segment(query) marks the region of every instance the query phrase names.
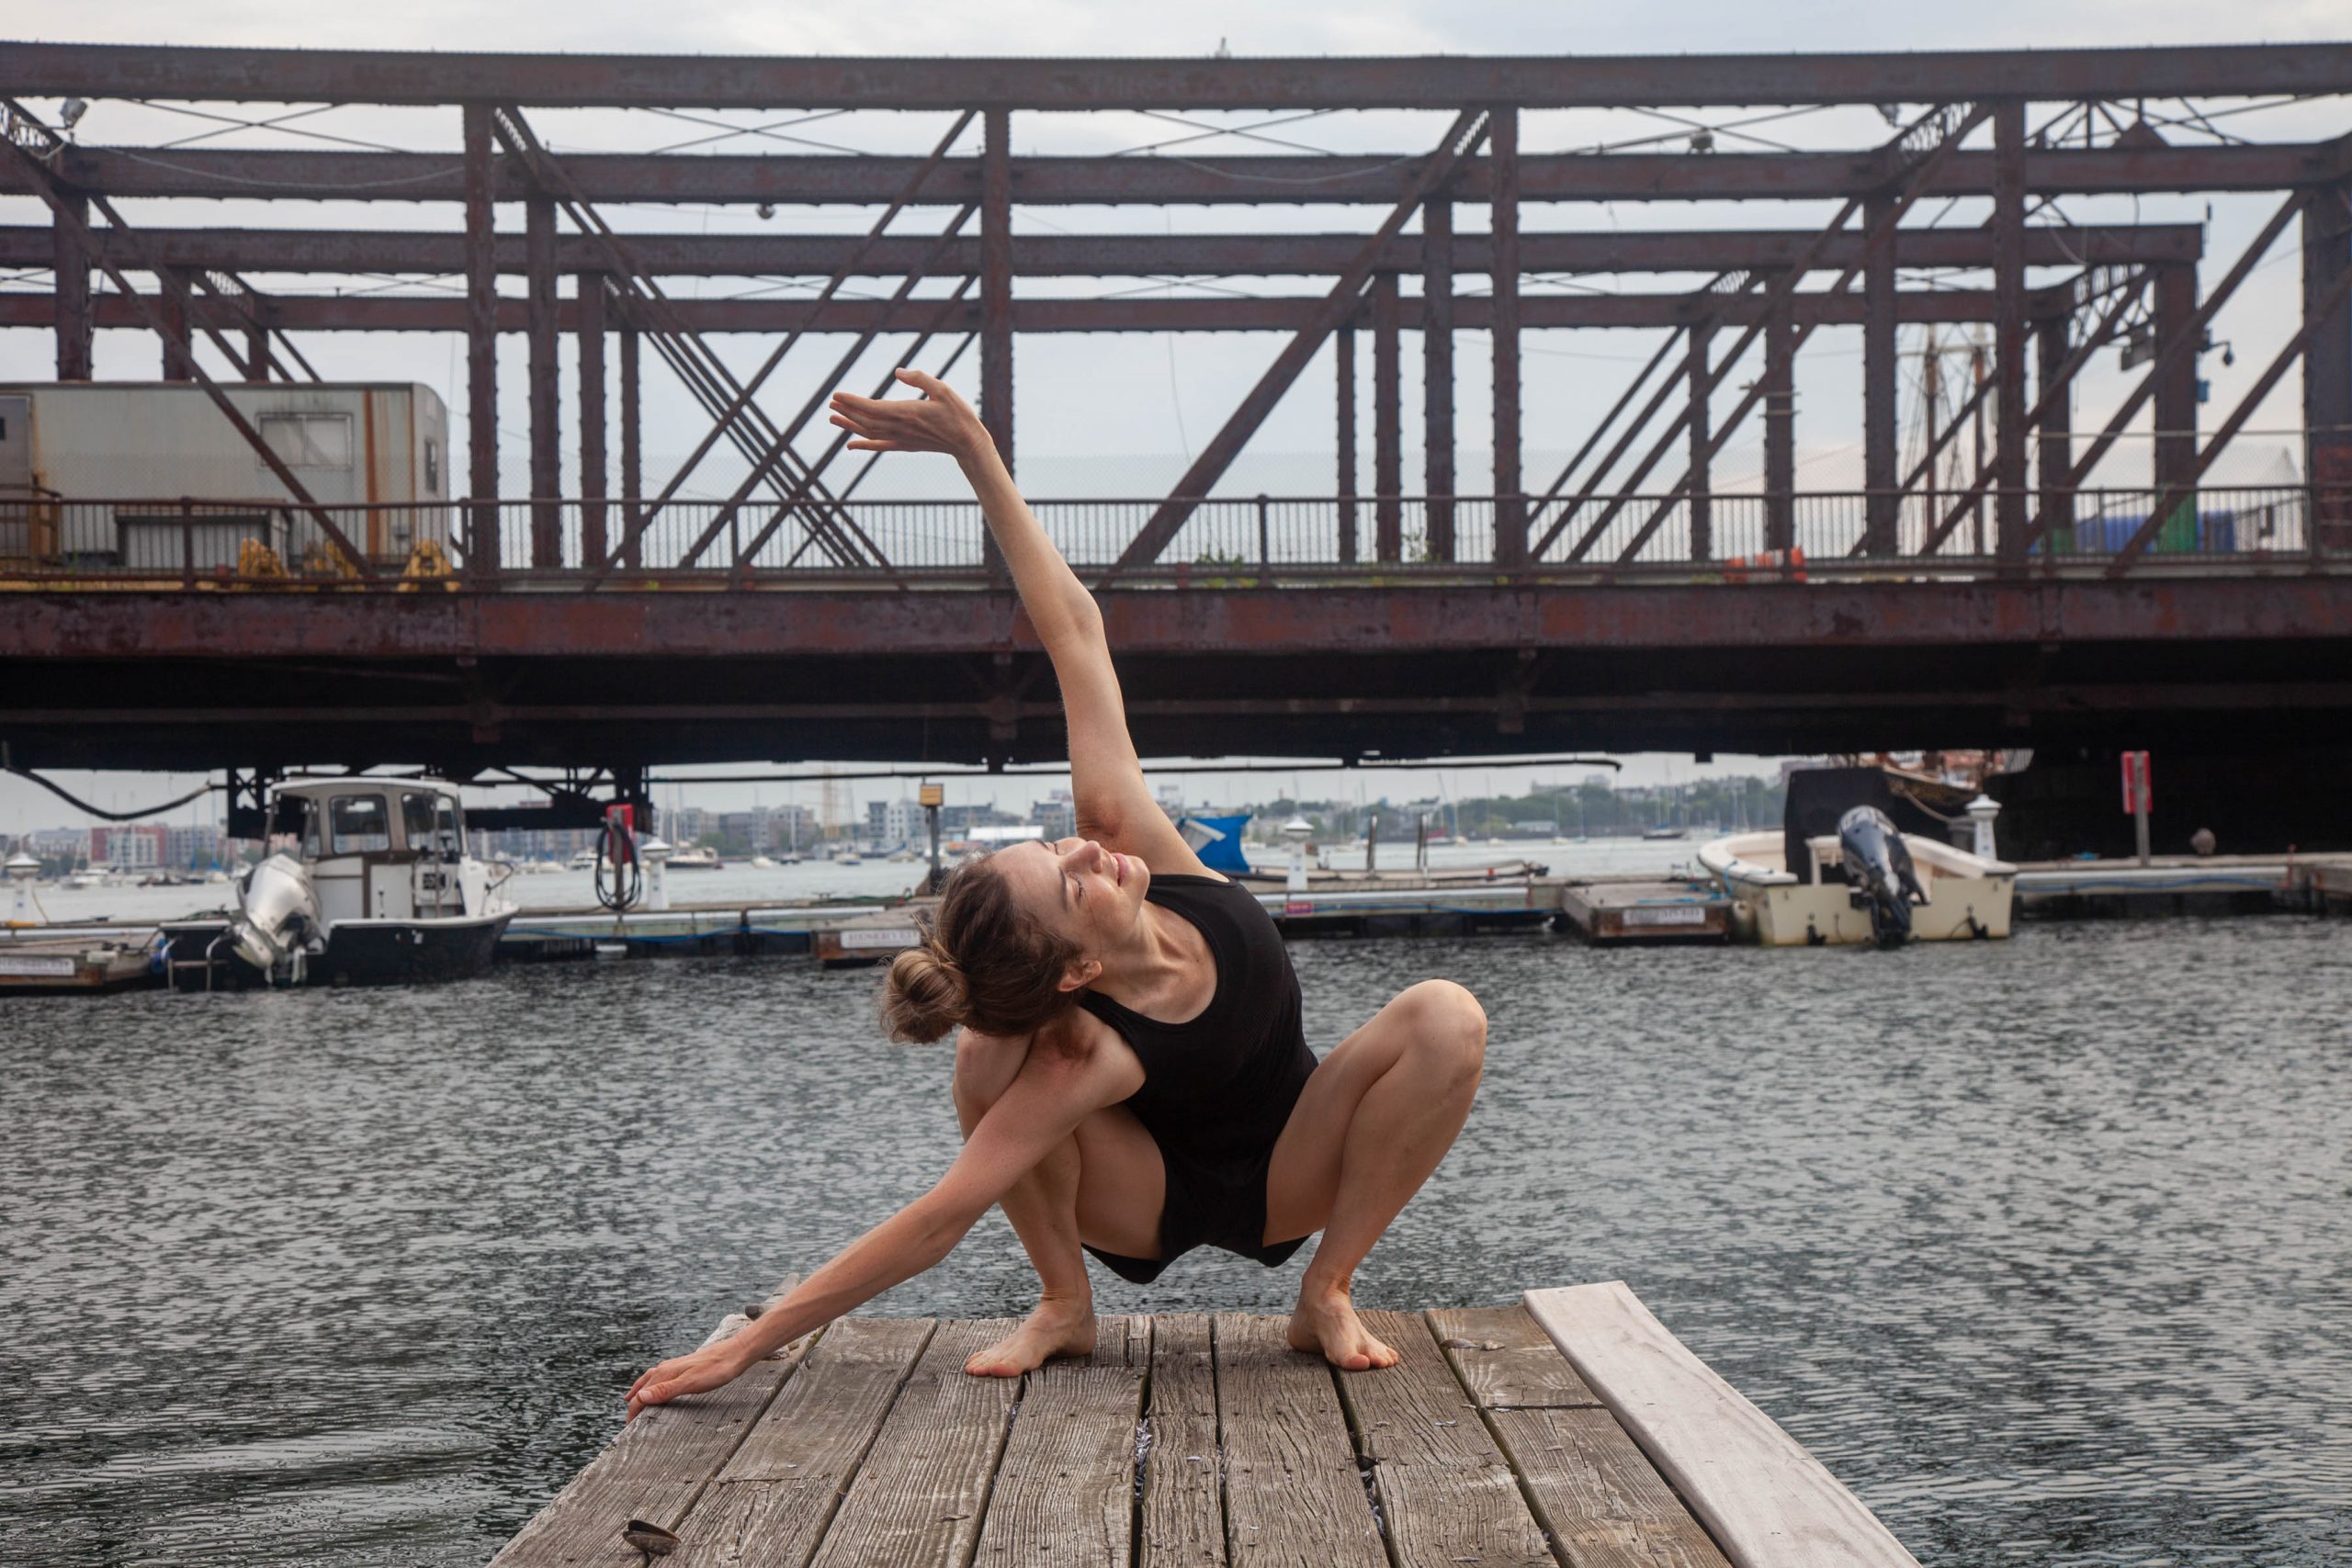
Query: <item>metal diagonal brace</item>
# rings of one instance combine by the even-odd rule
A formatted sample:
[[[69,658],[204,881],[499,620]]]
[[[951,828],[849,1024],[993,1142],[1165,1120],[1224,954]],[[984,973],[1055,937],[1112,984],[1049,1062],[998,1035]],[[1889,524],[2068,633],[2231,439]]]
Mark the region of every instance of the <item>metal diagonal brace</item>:
[[[2111,578],[2123,576],[2157,536],[2175,508],[2192,494],[2199,479],[2275,388],[2286,370],[2305,353],[2317,332],[2332,324],[2352,290],[2352,269],[2339,274],[2329,288],[2305,312],[2302,324],[2244,395],[2222,426],[2196,457],[2186,474],[2167,487],[2147,518],[2120,550],[2106,572]]]
[[[866,232],[843,258],[811,302],[819,307],[833,297],[902,210],[910,205],[925,182],[974,118],[977,111],[964,110],[943,139],[911,174]],[[667,504],[808,328],[797,325],[767,356],[722,411],[714,424],[644,511],[647,523]],[[936,250],[925,257],[922,270],[928,271]],[[961,217],[948,228],[953,233],[966,219]]]
[[[2070,393],[2072,381],[2085,365],[2119,333],[2137,297],[2137,289],[2127,289],[2099,321],[2094,332],[2076,345],[2025,416],[2024,426],[2030,432],[2040,427],[2055,406]],[[1915,553],[1920,556],[1931,555],[1951,536],[1995,477],[1994,466],[1984,466]],[[1934,448],[1939,453],[1969,419],[1996,380],[1988,377],[1947,424]],[[1906,495],[1935,454],[1931,453],[1904,487]],[[2143,287],[2148,276],[2143,269],[2137,281]]]
[[[885,315],[860,335],[842,355],[831,374],[821,378],[817,389],[779,433],[681,561],[690,567],[736,516],[754,488],[768,480],[793,440],[828,400],[831,389],[880,334]],[[979,209],[976,202],[962,207],[888,299],[890,308],[904,303],[965,224]],[[822,463],[810,466],[784,504],[790,508],[818,480]],[[879,563],[888,569],[887,558],[861,533],[859,536]],[[927,338],[945,318],[943,310],[923,335]],[[966,278],[953,298],[959,300],[973,280]]]
[[[2184,357],[2195,354],[2204,340],[2206,328],[2287,227],[2311,202],[2314,192],[2307,189],[2292,192],[2238,259],[2211,296],[2201,302],[2155,359],[2145,376],[2128,394],[2086,454],[2070,467],[2061,489],[2075,491],[2112,447],[2127,425]],[[2036,513],[2018,548],[2029,552],[2052,524],[2046,509]]]
[[[1902,172],[1899,191],[1865,231],[1861,257],[1842,270],[1826,293],[1843,295],[1863,270],[1869,254],[1890,238],[1944,164],[1969,134],[1991,117],[1992,106],[1979,102],[1953,121],[1949,108],[1933,109],[1895,138],[1883,156],[1900,154]],[[1703,455],[1710,462],[1726,445],[1768,390],[1772,378],[1759,376],[1706,444]],[[1620,563],[1631,561],[1689,489],[1695,470],[1687,469],[1617,558]],[[1718,381],[1765,324],[1761,318],[1714,371]],[[1924,155],[1911,153],[1910,145],[1926,128],[1941,129],[1941,139]],[[1808,322],[1795,332],[1787,350],[1792,362],[1819,323]],[[1605,516],[1587,536],[1595,541],[1609,519]],[[1580,541],[1577,558],[1589,546]]]
[[[64,197],[44,159],[23,143],[28,138],[40,141],[51,157],[65,143],[13,98],[0,98],[7,120],[0,143],[85,254],[130,299],[149,330],[163,337],[170,336],[163,313],[130,287],[121,269],[109,260],[89,227]],[[375,576],[367,560],[210,375],[189,355],[187,367],[216,405],[293,498],[311,516],[359,579]],[[184,312],[192,305],[187,284],[147,255],[140,237],[104,197],[89,192],[86,197],[130,246],[142,269],[154,274],[163,291]]]
[[[1388,217],[1343,268],[1329,294],[1274,361],[1101,581],[1100,586],[1120,573],[1155,561],[1317,351],[1326,338],[1353,313],[1377,260],[1414,212],[1450,178],[1460,160],[1474,151],[1486,133],[1489,115],[1483,109],[1461,112],[1436,151],[1422,165]]]
[[[626,243],[581,193],[562,164],[547,154],[517,111],[506,107],[492,114],[492,126],[501,141],[520,160],[541,189],[551,193],[583,233],[604,248],[628,316],[650,326],[655,347],[695,397],[714,412],[741,388],[724,362],[678,320],[665,294]],[[724,427],[747,460],[756,460],[760,451],[735,421]],[[845,563],[854,557],[843,541],[828,536],[827,548]],[[756,421],[774,432],[754,404],[745,404],[746,423]],[[623,552],[637,544],[641,529],[624,541]],[[823,525],[829,535],[834,525],[827,518]]]

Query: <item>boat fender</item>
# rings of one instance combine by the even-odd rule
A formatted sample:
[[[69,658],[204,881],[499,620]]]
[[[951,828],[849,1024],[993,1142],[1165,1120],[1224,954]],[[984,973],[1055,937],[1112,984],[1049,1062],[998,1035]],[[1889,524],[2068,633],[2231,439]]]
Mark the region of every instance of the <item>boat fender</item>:
[[[1818,930],[1813,921],[1808,919],[1806,933],[1806,942],[1808,946],[1816,946],[1826,945],[1827,940]]]

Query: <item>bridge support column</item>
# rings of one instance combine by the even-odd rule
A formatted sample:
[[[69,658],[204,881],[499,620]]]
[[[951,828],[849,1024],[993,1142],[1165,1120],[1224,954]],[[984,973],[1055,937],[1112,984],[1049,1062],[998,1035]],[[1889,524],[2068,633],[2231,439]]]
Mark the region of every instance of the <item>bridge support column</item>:
[[[158,302],[164,328],[161,337],[161,379],[169,382],[184,382],[195,379],[187,299],[184,290],[166,288],[161,291]]]
[[[284,379],[291,379],[291,375],[277,366],[270,351],[266,328],[255,322],[249,322],[244,330],[246,379],[256,382],[266,382],[272,378],[274,370]]]
[[[1453,387],[1453,215],[1451,200],[1441,193],[1423,204],[1423,299],[1426,535],[1426,558],[1450,561],[1455,557],[1453,496],[1456,491]]]
[[[2198,354],[2193,351],[2179,355],[2154,387],[2153,404],[2156,434],[2153,445],[2153,485],[2159,491],[2186,479],[2198,450]],[[2154,303],[2156,350],[2160,357],[2176,340],[2191,330],[2198,307],[2198,279],[2193,266],[2173,264],[2159,269]]]
[[[1891,232],[1868,254],[1865,264],[1863,344],[1864,522],[1863,551],[1866,555],[1891,556],[1900,552],[1899,515],[1901,506],[1898,446],[1898,355],[1894,252]],[[1894,205],[1890,198],[1877,198],[1867,209],[1868,221],[1874,231]]]
[[[528,396],[530,422],[530,486],[532,498],[531,565],[536,570],[560,569],[563,564],[562,516],[558,498],[561,495],[557,274],[554,262],[555,214],[552,199],[536,191],[526,202],[526,331],[528,345]]]
[[[1380,561],[1397,562],[1402,556],[1400,359],[1401,304],[1396,274],[1385,271],[1374,276],[1372,287],[1374,308],[1374,360],[1375,555]]]
[[[2025,257],[2025,105],[2011,100],[1995,107],[1994,250],[1997,319],[1995,325],[1996,420],[1994,466],[1996,546],[1998,558],[2011,570],[2023,566],[2029,517],[2027,491]]]
[[[1351,321],[1340,326],[1334,333],[1338,519],[1338,559],[1347,564],[1358,560],[1357,463],[1355,325]]]
[[[582,543],[581,558],[584,566],[602,562],[608,548],[605,498],[607,494],[605,331],[605,291],[602,274],[585,271],[575,277],[577,352],[580,410],[579,447]]]
[[[63,213],[52,217],[53,246],[56,378],[61,381],[87,381],[93,377],[94,318],[88,261]],[[85,223],[89,210],[86,197],[63,191],[61,200]]]
[[[632,569],[641,566],[641,547],[638,529],[642,502],[640,421],[639,332],[632,325],[625,325],[618,334],[619,424],[619,479],[624,530],[623,566]]]
[[[469,493],[475,502],[469,518],[465,568],[469,575],[492,575],[500,570],[499,467],[497,444],[496,327],[497,306],[491,120],[489,107],[476,104],[463,107],[465,253],[467,266]]]
[[[2305,476],[2314,490],[2312,542],[2320,548],[2352,550],[2352,308],[2338,303],[2332,318],[2314,331],[2304,361]],[[2302,215],[2303,283],[2306,320],[2317,312],[2346,272],[2352,271],[2352,181],[2317,192]]]
[[[1009,470],[1014,468],[1010,137],[1010,110],[1001,108],[984,110],[981,207],[981,385],[980,415]],[[992,581],[1003,583],[1008,571],[993,537],[983,530],[983,558]]]
[[[1766,352],[1763,406],[1764,479],[1766,500],[1764,548],[1784,552],[1796,547],[1794,506],[1793,366],[1797,332],[1792,314],[1784,302],[1771,310],[1764,338]]]
[[[1524,563],[1528,542],[1521,459],[1520,252],[1518,197],[1519,119],[1516,107],[1502,106],[1490,112],[1488,138],[1492,236],[1491,307],[1493,433],[1494,558],[1498,568],[1514,569]]]
[[[2067,481],[2072,468],[2072,380],[2066,377],[2066,363],[2072,352],[2070,315],[2061,312],[2045,317],[2036,327],[2038,396],[2045,405],[2037,438],[2036,464],[2045,538],[2060,541],[2047,547],[2056,552],[2071,538],[2075,517],[2074,492]]]
[[[1687,390],[1688,482],[1690,525],[1690,555],[1693,562],[1714,559],[1711,458],[1712,444],[1710,356],[1715,326],[1712,317],[1694,321],[1688,335],[1684,377]]]

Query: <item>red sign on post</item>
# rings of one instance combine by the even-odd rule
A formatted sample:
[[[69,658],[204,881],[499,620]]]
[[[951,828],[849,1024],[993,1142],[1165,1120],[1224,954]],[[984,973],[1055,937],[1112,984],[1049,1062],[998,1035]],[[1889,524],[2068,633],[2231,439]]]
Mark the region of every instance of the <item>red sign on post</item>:
[[[2137,815],[2153,810],[2150,766],[2150,753],[2146,750],[2127,750],[2121,754],[2122,809],[2126,815]]]

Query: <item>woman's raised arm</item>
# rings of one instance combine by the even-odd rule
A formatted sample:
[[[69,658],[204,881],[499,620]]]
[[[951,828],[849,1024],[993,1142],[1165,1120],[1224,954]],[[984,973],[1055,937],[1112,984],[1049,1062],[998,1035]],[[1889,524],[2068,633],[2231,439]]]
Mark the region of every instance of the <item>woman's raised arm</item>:
[[[964,400],[943,381],[921,372],[901,368],[899,380],[924,394],[921,400],[876,400],[838,392],[831,400],[831,423],[853,433],[851,449],[942,452],[956,457],[981,503],[988,525],[1013,577],[1022,603],[1054,667],[1067,716],[1074,800],[1081,833],[1141,859],[1153,871],[1201,874],[1205,870],[1150,795],[1133,743],[1099,608],[1091,594],[1067,564],[1013,484],[987,431]]]

